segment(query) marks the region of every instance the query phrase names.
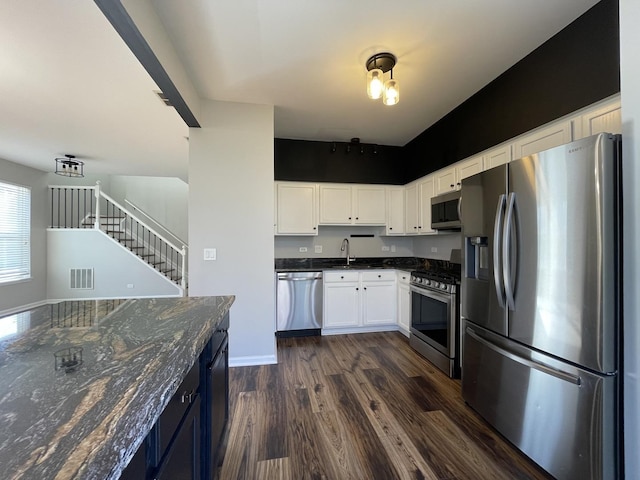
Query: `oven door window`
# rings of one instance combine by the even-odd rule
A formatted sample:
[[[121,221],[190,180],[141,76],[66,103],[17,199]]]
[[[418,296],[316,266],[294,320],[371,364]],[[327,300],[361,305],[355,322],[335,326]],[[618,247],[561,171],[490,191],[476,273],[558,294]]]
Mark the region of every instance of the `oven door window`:
[[[449,347],[450,343],[449,318],[450,320],[450,303],[448,299],[433,298],[427,294],[419,293],[413,290],[412,295],[411,320],[411,325],[413,333],[421,337],[430,344],[449,357],[450,355]],[[438,296],[434,292],[433,296]]]

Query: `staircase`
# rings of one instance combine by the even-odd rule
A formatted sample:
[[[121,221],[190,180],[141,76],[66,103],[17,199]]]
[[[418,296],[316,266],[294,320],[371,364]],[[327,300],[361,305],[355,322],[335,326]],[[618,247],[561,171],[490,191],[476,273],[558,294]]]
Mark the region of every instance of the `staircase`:
[[[178,247],[133,213],[101,191],[99,181],[95,187],[49,187],[51,196],[51,228],[93,228],[98,229],[129,250],[157,271],[182,288],[186,295],[186,257],[187,251],[185,246]]]

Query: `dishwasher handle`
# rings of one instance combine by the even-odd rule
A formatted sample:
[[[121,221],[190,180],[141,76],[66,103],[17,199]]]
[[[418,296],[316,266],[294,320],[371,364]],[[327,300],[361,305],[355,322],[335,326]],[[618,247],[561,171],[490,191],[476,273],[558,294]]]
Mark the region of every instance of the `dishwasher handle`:
[[[313,275],[297,275],[290,273],[278,273],[277,276],[278,281],[307,281],[322,280],[323,276],[322,272],[313,272]]]

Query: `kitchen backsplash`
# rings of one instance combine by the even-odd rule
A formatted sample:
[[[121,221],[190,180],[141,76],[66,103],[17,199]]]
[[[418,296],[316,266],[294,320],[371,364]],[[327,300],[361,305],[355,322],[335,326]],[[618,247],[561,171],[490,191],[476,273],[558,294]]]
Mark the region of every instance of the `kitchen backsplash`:
[[[461,249],[461,233],[442,233],[435,235],[406,237],[402,236],[385,236],[385,229],[381,227],[338,227],[320,226],[318,236],[275,236],[275,258],[337,258],[344,257],[345,253],[340,250],[343,239],[348,237],[350,244],[350,255],[356,258],[369,257],[367,258],[417,257],[449,260],[452,249]],[[351,235],[370,235],[368,236],[353,236]]]

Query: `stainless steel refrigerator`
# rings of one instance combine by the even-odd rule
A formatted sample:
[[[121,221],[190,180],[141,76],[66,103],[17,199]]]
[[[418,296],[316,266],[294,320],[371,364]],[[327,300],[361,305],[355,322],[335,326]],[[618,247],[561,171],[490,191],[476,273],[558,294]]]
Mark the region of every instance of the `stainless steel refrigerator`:
[[[461,314],[463,321],[462,393],[465,401],[530,458],[558,479],[619,479],[621,456],[619,367],[621,355],[621,213],[619,136],[600,134],[498,166],[462,181],[463,273],[461,291]]]

